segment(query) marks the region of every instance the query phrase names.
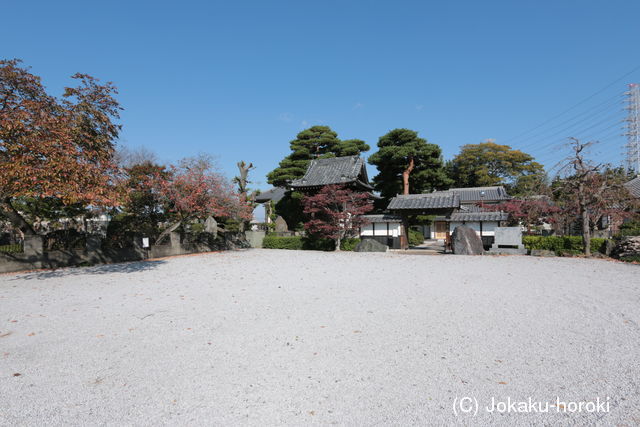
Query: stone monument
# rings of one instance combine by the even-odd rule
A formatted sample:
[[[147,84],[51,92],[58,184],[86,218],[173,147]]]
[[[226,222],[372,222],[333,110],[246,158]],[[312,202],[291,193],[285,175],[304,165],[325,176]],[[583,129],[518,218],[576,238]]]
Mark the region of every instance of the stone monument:
[[[473,229],[467,226],[462,225],[455,228],[451,237],[453,253],[457,255],[482,255],[484,251],[481,239]]]
[[[278,216],[274,222],[275,222],[275,232],[280,233],[285,233],[289,231],[288,228],[286,221],[280,216]]]
[[[522,242],[522,233],[520,227],[495,227],[495,237],[494,242],[489,252],[493,254],[526,254],[527,251]]]
[[[217,237],[218,228],[217,225],[217,221],[212,217],[210,216],[206,218],[204,225],[204,231],[212,234],[214,238]]]

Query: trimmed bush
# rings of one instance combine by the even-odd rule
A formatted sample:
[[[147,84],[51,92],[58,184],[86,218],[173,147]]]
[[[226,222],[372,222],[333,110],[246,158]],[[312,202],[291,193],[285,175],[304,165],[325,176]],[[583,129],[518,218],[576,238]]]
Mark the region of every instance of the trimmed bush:
[[[341,241],[341,250],[346,251],[354,251],[355,248],[360,241],[360,239],[358,238],[349,238]]]
[[[409,229],[408,235],[409,245],[412,246],[417,246],[423,243],[425,239],[423,233],[420,231],[412,229]]]
[[[303,242],[302,249],[305,250],[331,251],[335,250],[335,243],[330,239],[320,238],[309,236],[303,238]]]
[[[620,226],[619,234],[621,237],[632,236],[640,236],[640,220],[634,220],[636,221],[631,221],[624,223]]]
[[[22,244],[9,244],[7,245],[0,245],[0,253],[21,253],[23,252],[23,248]]]
[[[262,244],[263,248],[274,249],[280,249],[301,250],[303,246],[302,236],[277,236],[268,234],[264,238]]]
[[[530,250],[535,249],[548,250],[553,251],[558,255],[575,255],[583,252],[582,236],[523,236],[523,243],[526,248]],[[604,253],[607,239],[601,238],[591,238],[591,252],[594,253],[599,252]]]
[[[268,234],[264,237],[262,247],[269,249],[309,250],[332,251],[335,249],[335,242],[329,239],[319,239],[310,237],[294,236],[277,236]],[[356,245],[359,243],[360,239],[356,238],[348,238],[341,241],[341,250],[348,251],[353,251]]]

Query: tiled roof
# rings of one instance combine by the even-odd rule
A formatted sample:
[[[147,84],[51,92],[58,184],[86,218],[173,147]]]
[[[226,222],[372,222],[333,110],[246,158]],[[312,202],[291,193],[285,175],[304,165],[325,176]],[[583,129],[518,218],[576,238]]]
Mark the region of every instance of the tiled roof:
[[[280,187],[276,187],[261,193],[254,199],[258,203],[264,203],[270,201],[277,202],[283,198],[286,192],[286,189]]]
[[[640,176],[639,176],[624,184],[625,186],[634,197],[640,198]]]
[[[450,215],[450,221],[455,222],[461,222],[484,221],[506,221],[508,218],[508,213],[502,212],[456,212]]]
[[[402,222],[402,218],[399,216],[388,214],[372,214],[370,215],[363,215],[363,217],[367,219],[369,222],[376,223],[389,222],[393,223],[397,223]]]
[[[458,208],[460,205],[460,199],[457,194],[449,192],[436,192],[432,193],[407,195],[399,195],[393,198],[388,205],[388,209],[395,210],[411,210],[434,209],[441,209]]]
[[[453,192],[459,194],[461,203],[480,202],[486,202],[507,200],[511,199],[503,186],[492,186],[488,187],[453,188],[445,191],[448,192]]]
[[[374,189],[369,185],[364,160],[358,156],[347,156],[343,157],[339,157],[320,159],[315,159],[311,161],[304,176],[300,179],[295,180],[291,183],[291,187],[297,188],[304,187],[313,187],[334,184],[341,184],[356,183],[365,188],[370,189]]]

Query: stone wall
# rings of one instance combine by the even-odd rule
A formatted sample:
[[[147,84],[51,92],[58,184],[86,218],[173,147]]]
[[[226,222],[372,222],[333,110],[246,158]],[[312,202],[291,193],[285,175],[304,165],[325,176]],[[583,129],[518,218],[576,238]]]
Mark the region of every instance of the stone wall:
[[[0,273],[13,272],[46,268],[59,268],[71,266],[102,264],[142,260],[146,259],[188,254],[248,247],[245,237],[240,233],[235,234],[225,233],[224,238],[219,240],[220,244],[214,246],[202,243],[196,243],[188,244],[182,243],[178,233],[172,233],[169,245],[153,245],[148,248],[142,248],[141,242],[136,241],[133,247],[120,249],[103,248],[100,241],[94,235],[87,239],[87,247],[83,249],[44,251],[41,236],[29,236],[25,238],[23,253],[0,253]]]

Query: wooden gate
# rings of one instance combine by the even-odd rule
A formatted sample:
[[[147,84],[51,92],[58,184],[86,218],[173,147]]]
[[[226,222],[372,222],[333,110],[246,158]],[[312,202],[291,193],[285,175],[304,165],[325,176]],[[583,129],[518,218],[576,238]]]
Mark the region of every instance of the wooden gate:
[[[448,231],[448,224],[445,222],[441,221],[437,221],[436,223],[435,221],[435,238],[438,239],[445,239]]]

